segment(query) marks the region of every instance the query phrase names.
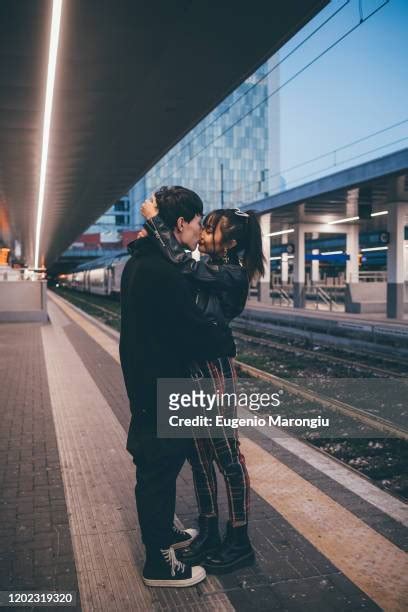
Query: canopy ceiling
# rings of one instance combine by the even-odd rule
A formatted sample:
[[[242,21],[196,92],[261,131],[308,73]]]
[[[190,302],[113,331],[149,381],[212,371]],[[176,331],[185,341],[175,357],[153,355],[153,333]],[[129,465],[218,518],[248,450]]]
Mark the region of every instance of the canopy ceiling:
[[[64,0],[54,99],[43,226],[40,253],[48,266],[119,197],[125,194],[131,186],[187,132],[326,4],[328,0],[254,0],[250,1],[148,0]],[[21,243],[27,263],[33,264],[45,87],[52,0],[1,0],[0,6],[0,241],[12,246],[15,239]]]

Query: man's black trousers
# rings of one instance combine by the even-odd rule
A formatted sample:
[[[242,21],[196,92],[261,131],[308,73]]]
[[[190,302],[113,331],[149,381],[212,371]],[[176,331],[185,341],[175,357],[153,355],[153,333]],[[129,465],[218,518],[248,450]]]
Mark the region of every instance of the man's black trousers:
[[[135,492],[136,502],[143,543],[148,549],[169,548],[173,541],[172,527],[174,519],[176,496],[176,480],[190,450],[192,440],[159,439],[152,435],[139,435],[132,445],[132,453],[136,467],[136,483]]]

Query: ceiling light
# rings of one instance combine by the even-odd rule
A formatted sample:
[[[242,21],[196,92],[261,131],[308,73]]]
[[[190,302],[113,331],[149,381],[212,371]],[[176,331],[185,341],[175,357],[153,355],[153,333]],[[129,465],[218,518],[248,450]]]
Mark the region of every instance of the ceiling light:
[[[329,222],[328,221],[328,225],[331,225],[343,223],[352,221],[359,220],[359,216],[355,216],[355,217],[346,218]],[[374,217],[388,214],[388,211],[378,211],[380,212],[371,213],[371,217]]]
[[[293,229],[286,229],[288,230],[283,230],[266,234],[263,236],[268,236],[272,237],[273,236],[277,236],[286,234],[296,231]]]
[[[361,252],[375,251],[388,250],[388,246],[383,246],[379,247],[375,247],[363,248],[362,247]]]
[[[324,255],[334,255],[343,254],[343,252],[342,250],[338,250],[336,251],[322,252],[319,254]]]
[[[371,213],[371,217],[374,217],[388,214],[388,211],[378,211],[380,212]]]
[[[358,216],[347,218],[345,218],[329,222],[328,221],[328,225],[332,225],[337,224],[348,222],[357,220],[360,218]]]
[[[51,28],[47,77],[45,102],[43,132],[40,175],[36,230],[35,245],[35,252],[34,265],[35,269],[39,269],[39,253],[41,229],[45,195],[45,189],[50,130],[54,89],[57,55],[59,39],[62,5],[62,0],[53,0]]]

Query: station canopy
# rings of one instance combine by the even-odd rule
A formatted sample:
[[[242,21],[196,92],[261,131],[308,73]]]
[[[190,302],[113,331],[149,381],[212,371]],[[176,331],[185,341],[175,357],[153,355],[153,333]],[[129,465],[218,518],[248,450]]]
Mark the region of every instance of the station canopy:
[[[238,0],[234,2],[205,2],[154,0],[148,2],[85,0],[64,0],[56,75],[40,253],[41,260],[48,266],[88,227],[138,180],[177,142],[225,97],[291,37],[326,4],[328,0]],[[20,241],[27,264],[33,264],[39,184],[43,122],[52,4],[51,0],[1,0],[0,5],[0,46],[1,68],[0,106],[0,245],[14,246],[16,240]]]
[[[271,213],[270,232],[278,232],[284,228],[289,228],[297,224],[320,224],[324,233],[323,226],[345,220],[350,224],[358,225],[361,231],[382,231],[386,226],[386,219],[383,215],[388,212],[389,204],[397,199],[395,193],[397,181],[405,193],[408,188],[408,147],[395,152],[314,180],[265,198],[254,203],[243,206],[243,210],[252,209],[261,214]]]

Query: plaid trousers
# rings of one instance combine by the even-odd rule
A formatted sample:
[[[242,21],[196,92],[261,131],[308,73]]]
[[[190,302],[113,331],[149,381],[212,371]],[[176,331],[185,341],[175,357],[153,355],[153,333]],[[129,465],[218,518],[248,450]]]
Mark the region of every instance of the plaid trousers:
[[[223,429],[223,437],[198,438],[193,436],[193,444],[191,453],[188,459],[192,467],[194,486],[200,515],[209,516],[218,516],[217,491],[217,481],[214,464],[218,467],[224,478],[227,494],[230,520],[233,526],[246,524],[248,520],[250,489],[250,481],[243,454],[241,453],[237,429],[233,429],[233,434],[229,433],[229,438]],[[236,392],[236,375],[233,358],[221,358],[198,366],[205,378],[210,380],[215,394],[217,388],[221,393],[228,392]],[[237,407],[233,406],[230,410],[231,414],[226,414],[226,410],[220,407],[214,408],[220,415],[222,410],[224,416],[234,416]]]

